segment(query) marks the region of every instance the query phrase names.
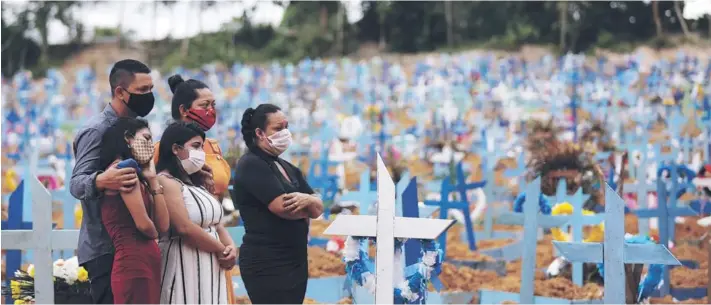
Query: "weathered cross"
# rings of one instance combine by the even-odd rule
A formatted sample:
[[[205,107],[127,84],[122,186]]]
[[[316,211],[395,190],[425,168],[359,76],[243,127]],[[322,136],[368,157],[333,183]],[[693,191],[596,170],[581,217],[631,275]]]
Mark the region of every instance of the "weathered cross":
[[[376,281],[375,304],[392,304],[394,300],[394,238],[421,239],[435,239],[453,224],[455,220],[395,217],[395,186],[391,177],[379,154],[377,158],[378,210],[377,215],[373,216],[367,215],[339,215],[323,233],[327,235],[340,235],[366,237],[377,237],[376,254]]]
[[[604,272],[605,291],[603,300],[605,304],[625,304],[626,300],[625,264],[653,264],[682,265],[669,251],[665,245],[659,244],[631,244],[625,243],[624,234],[624,202],[609,185],[605,184],[605,214],[604,243],[554,242],[554,246],[570,261],[579,262],[604,263]]]
[[[30,177],[24,180],[24,187],[29,189],[33,195],[32,199],[33,230],[24,230],[2,231],[2,249],[34,250],[35,279],[34,283],[35,295],[35,302],[39,304],[54,304],[54,289],[52,269],[52,250],[67,249],[74,249],[77,245],[79,234],[78,230],[52,230],[52,220],[51,195],[36,177]]]

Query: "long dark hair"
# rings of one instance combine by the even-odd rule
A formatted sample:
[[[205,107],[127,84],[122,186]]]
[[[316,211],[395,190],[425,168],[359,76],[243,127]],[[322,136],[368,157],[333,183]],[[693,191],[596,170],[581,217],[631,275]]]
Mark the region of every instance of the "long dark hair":
[[[180,179],[186,183],[192,184],[191,180],[185,181],[184,177],[189,177],[182,167],[179,159],[173,152],[172,148],[174,144],[184,146],[187,141],[196,136],[200,136],[205,141],[205,135],[204,131],[194,123],[189,123],[181,121],[177,121],[170,124],[163,133],[159,147],[158,156],[159,161],[156,165],[156,172],[168,171],[169,174],[176,178]]]
[[[100,165],[99,169],[106,169],[117,159],[124,160],[134,158],[133,154],[125,138],[133,138],[139,130],[149,128],[148,122],[143,119],[124,117],[119,117],[109,128],[103,135],[100,150],[100,156],[99,161]],[[137,173],[140,182],[149,187],[147,181],[140,171]]]
[[[256,137],[256,129],[259,128],[263,130],[266,128],[268,114],[282,110],[278,106],[271,104],[261,104],[255,108],[248,108],[243,114],[241,122],[241,131],[244,141],[248,148],[253,149],[256,145],[255,141]]]
[[[181,75],[177,74],[172,76],[168,79],[169,86],[173,94],[171,106],[171,114],[174,120],[180,120],[180,106],[182,105],[186,111],[191,108],[192,104],[198,97],[197,90],[202,89],[209,88],[206,84],[201,81],[193,79],[184,80]]]

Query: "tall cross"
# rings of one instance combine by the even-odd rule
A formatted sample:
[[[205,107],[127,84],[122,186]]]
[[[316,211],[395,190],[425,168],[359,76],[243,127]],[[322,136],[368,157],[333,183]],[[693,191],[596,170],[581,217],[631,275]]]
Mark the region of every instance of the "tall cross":
[[[327,235],[340,235],[366,237],[376,237],[377,241],[376,248],[376,281],[375,304],[392,304],[394,300],[394,238],[421,239],[435,239],[454,224],[454,220],[399,217],[395,217],[395,185],[382,159],[378,153],[377,160],[378,210],[377,215],[339,215],[323,233]]]
[[[36,177],[24,180],[25,187],[33,194],[32,199],[33,228],[28,230],[14,230],[10,231],[2,230],[2,250],[34,250],[35,279],[34,283],[35,295],[35,301],[39,304],[54,304],[54,289],[52,269],[52,250],[67,249],[74,249],[77,245],[79,234],[78,230],[52,230],[52,222],[51,195]]]
[[[440,200],[425,200],[424,204],[428,206],[435,206],[439,207],[439,218],[444,221],[448,216],[449,209],[454,209],[461,210],[464,215],[465,221],[470,225],[465,227],[467,238],[469,248],[473,251],[476,250],[476,242],[474,233],[471,224],[471,220],[469,216],[469,202],[461,200],[449,201],[449,194],[455,191],[454,186],[452,186],[449,177],[445,177],[441,183]],[[445,232],[439,237],[439,242],[444,254],[446,255],[446,250],[447,232]]]
[[[553,242],[555,247],[571,262],[579,262],[604,263],[604,275],[605,289],[603,303],[608,304],[626,304],[626,297],[625,264],[649,264],[682,265],[671,253],[664,244],[626,244],[624,238],[624,202],[609,185],[605,184],[605,214],[604,243]]]

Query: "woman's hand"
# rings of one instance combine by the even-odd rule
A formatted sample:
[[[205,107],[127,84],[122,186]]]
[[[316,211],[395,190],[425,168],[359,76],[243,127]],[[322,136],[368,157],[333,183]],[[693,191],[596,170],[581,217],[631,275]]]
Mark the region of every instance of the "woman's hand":
[[[230,270],[233,268],[236,263],[237,253],[236,248],[232,245],[227,245],[222,253],[222,257],[218,257],[218,261],[220,265],[223,269]]]
[[[203,186],[206,190],[212,194],[214,194],[215,190],[215,185],[213,177],[213,172],[211,167],[206,163],[205,163],[202,168],[199,172],[195,174],[195,178],[193,182],[198,185]]]
[[[315,201],[313,196],[307,194],[295,192],[284,196],[284,201],[283,206],[286,212],[295,213],[305,209],[309,207]]]
[[[142,173],[145,178],[150,181],[157,178],[157,175],[154,161],[152,160],[142,168]]]

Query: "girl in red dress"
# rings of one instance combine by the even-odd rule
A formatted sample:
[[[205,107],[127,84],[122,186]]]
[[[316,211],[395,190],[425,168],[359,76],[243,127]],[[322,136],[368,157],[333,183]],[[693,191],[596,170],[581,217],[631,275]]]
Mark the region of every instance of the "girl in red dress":
[[[118,162],[128,159],[133,159],[139,164],[138,177],[134,187],[115,193],[105,192],[101,205],[102,222],[111,238],[114,246],[115,252],[111,277],[111,285],[115,304],[156,304],[160,303],[161,258],[156,239],[169,228],[169,218],[163,194],[163,189],[158,181],[153,160],[153,145],[151,133],[145,120],[130,118],[119,118],[105,134],[102,140],[100,161],[102,169],[117,166]]]

